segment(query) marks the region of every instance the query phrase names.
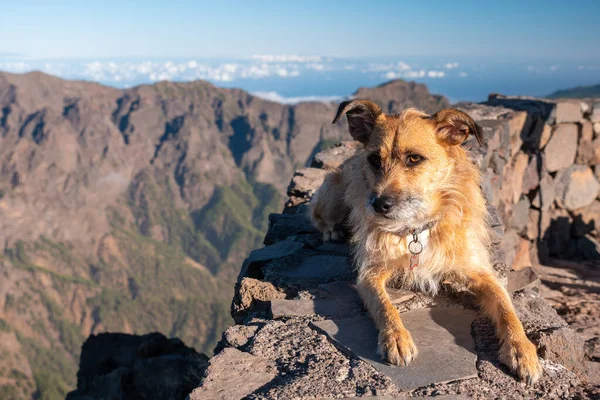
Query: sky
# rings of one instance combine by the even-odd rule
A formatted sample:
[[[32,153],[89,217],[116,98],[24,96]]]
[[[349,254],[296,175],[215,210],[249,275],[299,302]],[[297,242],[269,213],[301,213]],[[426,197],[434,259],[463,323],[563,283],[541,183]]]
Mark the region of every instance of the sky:
[[[0,0],[0,70],[16,72],[38,69],[67,78],[86,79],[123,87],[164,78],[178,80],[205,79],[228,86],[238,86],[248,90],[295,97],[348,95],[357,86],[375,84],[394,78],[406,78],[429,83],[456,99],[478,99],[498,80],[497,91],[522,89],[527,94],[537,95],[552,88],[600,82],[600,30],[595,26],[600,17],[599,1],[374,1],[161,1],[54,1]],[[187,73],[174,74],[172,65],[185,66]],[[351,65],[364,72],[339,74]],[[322,65],[319,76],[317,67],[304,71],[309,63]],[[397,66],[374,72],[377,66]],[[254,68],[264,72],[243,73]],[[132,77],[131,69],[142,72]],[[478,77],[482,70],[489,72]],[[554,67],[554,74],[546,75]]]

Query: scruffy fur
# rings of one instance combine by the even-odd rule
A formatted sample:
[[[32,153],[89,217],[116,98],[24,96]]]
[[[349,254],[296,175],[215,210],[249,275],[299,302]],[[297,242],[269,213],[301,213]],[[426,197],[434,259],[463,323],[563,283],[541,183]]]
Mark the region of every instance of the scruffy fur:
[[[497,280],[489,259],[489,243],[486,205],[480,189],[480,173],[460,144],[471,134],[481,141],[479,128],[469,116],[457,110],[443,110],[432,116],[410,108],[399,115],[385,115],[376,104],[363,100],[352,100],[341,104],[334,123],[346,114],[351,135],[364,144],[364,148],[327,176],[312,202],[311,214],[314,224],[324,235],[325,241],[340,238],[341,227],[347,226],[355,249],[355,262],[358,269],[358,290],[379,331],[378,353],[392,364],[406,365],[417,356],[417,348],[386,293],[385,286],[391,284],[435,293],[443,280],[466,285],[477,297],[482,311],[494,322],[501,343],[500,359],[527,383],[534,383],[542,373],[534,344],[529,341],[515,312],[508,292]],[[419,266],[410,271],[408,244],[412,237],[407,231],[424,227],[433,226],[418,236],[425,248],[419,257]],[[374,199],[385,197],[392,199],[393,205],[385,215],[375,211]]]

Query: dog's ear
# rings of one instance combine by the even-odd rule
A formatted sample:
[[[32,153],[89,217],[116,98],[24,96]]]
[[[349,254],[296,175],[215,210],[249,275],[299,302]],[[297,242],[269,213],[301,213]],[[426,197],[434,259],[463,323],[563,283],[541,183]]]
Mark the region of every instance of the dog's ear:
[[[469,135],[474,135],[476,138],[479,145],[483,145],[481,129],[469,115],[461,111],[452,109],[446,109],[438,112],[431,117],[437,124],[437,133],[438,137],[441,141],[450,145],[457,145],[466,141]]]
[[[376,120],[382,113],[381,108],[373,102],[366,100],[356,100],[345,101],[340,104],[336,115],[332,123],[334,124],[338,122],[341,117],[346,113],[350,133],[353,138],[363,143],[366,143],[375,125]]]

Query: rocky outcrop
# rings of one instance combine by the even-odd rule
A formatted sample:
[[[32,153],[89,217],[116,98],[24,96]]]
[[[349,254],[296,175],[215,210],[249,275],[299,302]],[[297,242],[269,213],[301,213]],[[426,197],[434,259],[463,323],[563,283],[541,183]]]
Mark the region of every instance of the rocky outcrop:
[[[298,170],[287,192],[290,197],[282,214],[271,215],[264,248],[252,252],[239,276],[232,308],[237,324],[225,331],[217,348],[218,357],[210,361],[220,373],[212,375],[209,369],[189,399],[200,399],[202,393],[219,393],[219,384],[224,391],[231,381],[218,367],[224,363],[234,365],[247,359],[270,366],[260,387],[247,387],[235,396],[251,398],[346,398],[376,396],[395,398],[405,396],[465,396],[473,398],[592,398],[598,397],[597,365],[585,360],[585,342],[540,295],[540,282],[529,260],[521,261],[535,243],[543,242],[550,225],[538,226],[543,212],[560,212],[565,206],[554,197],[550,200],[540,191],[562,193],[556,176],[559,172],[575,174],[580,170],[559,164],[558,171],[549,171],[544,165],[545,154],[540,154],[540,143],[551,141],[557,121],[564,125],[581,116],[573,115],[574,108],[544,101],[493,97],[488,104],[460,104],[460,108],[470,113],[484,129],[484,148],[479,148],[472,140],[465,144],[484,175],[483,189],[490,205],[493,266],[512,293],[514,305],[528,335],[537,345],[544,371],[544,377],[532,387],[519,383],[497,359],[499,345],[490,322],[478,314],[471,295],[456,288],[445,288],[440,295],[433,297],[418,293],[389,290],[395,306],[410,326],[412,335],[424,351],[410,367],[393,367],[382,363],[374,353],[377,337],[353,286],[354,274],[349,246],[344,243],[323,243],[321,234],[309,224],[306,206],[324,174],[310,169]],[[356,143],[346,142],[316,157],[312,168],[333,169],[354,151]],[[576,222],[565,212],[568,236]],[[578,192],[577,175],[572,190]],[[589,184],[580,190],[589,191]]]

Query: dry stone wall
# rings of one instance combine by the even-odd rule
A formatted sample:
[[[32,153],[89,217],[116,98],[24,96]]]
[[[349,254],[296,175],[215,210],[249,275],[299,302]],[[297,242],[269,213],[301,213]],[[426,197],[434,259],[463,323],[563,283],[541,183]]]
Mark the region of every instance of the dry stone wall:
[[[593,112],[577,103],[554,103],[541,100],[492,96],[486,104],[461,104],[457,106],[471,114],[484,129],[484,147],[471,140],[464,144],[483,173],[483,190],[489,203],[493,266],[512,294],[515,307],[528,335],[537,346],[542,359],[544,377],[532,387],[519,383],[497,359],[498,344],[492,325],[478,313],[471,294],[447,287],[439,297],[390,289],[389,296],[419,342],[427,338],[438,345],[428,347],[426,340],[420,345],[420,357],[410,367],[393,367],[385,364],[374,354],[376,334],[353,285],[355,277],[349,246],[345,243],[324,243],[307,218],[307,205],[328,171],[336,168],[361,145],[349,141],[316,155],[311,167],[296,171],[288,189],[289,198],[282,214],[271,215],[264,248],[253,251],[245,262],[239,276],[231,311],[237,324],[225,331],[203,381],[190,396],[191,400],[204,398],[208,394],[228,390],[227,366],[239,362],[247,366],[262,365],[261,387],[249,384],[242,395],[252,399],[283,398],[350,398],[368,396],[387,398],[441,396],[445,398],[591,398],[598,396],[597,365],[584,360],[583,340],[538,294],[539,280],[530,265],[540,257],[570,257],[570,253],[557,253],[554,243],[558,223],[569,228],[565,248],[580,245],[572,238],[585,238],[591,231],[582,230],[572,211],[597,204],[598,191],[593,162],[597,159],[583,155],[597,135],[586,130],[591,127]]]

